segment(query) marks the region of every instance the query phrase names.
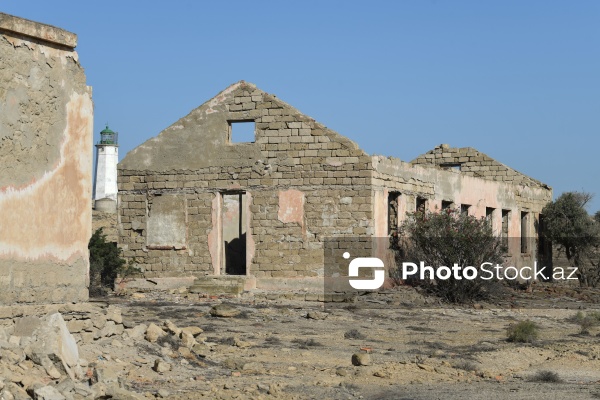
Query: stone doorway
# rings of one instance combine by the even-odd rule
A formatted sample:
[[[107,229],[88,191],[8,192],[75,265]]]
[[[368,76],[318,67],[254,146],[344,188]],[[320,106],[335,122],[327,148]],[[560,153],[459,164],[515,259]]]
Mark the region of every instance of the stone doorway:
[[[246,275],[246,240],[247,234],[246,230],[247,226],[247,197],[245,192],[238,192],[234,193],[223,193],[223,204],[221,220],[223,247],[223,253],[221,271],[221,275]]]

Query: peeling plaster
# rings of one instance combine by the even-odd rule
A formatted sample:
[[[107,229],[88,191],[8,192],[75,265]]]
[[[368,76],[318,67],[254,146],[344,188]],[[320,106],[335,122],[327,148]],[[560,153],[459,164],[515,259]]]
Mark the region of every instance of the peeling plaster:
[[[208,246],[213,268],[213,275],[220,275],[221,257],[221,228],[220,230],[221,222],[221,203],[220,194],[216,193],[211,204],[211,216],[212,228],[208,234]]]
[[[306,229],[304,219],[304,212],[305,196],[303,192],[294,189],[290,189],[285,191],[279,191],[279,197],[278,220],[284,223],[297,223],[302,229],[303,235],[306,235]]]
[[[246,275],[252,275],[251,267],[255,254],[255,241],[252,232],[252,213],[250,212],[252,201],[252,196],[250,192],[246,192],[246,216],[247,214],[246,222],[247,226],[246,227]]]
[[[287,223],[296,222],[300,224],[303,224],[304,207],[305,197],[303,192],[294,189],[290,189],[285,191],[279,191],[279,203],[278,218],[280,222]]]
[[[67,122],[60,151],[60,161],[54,169],[45,173],[41,178],[22,188],[9,188],[0,195],[0,220],[3,226],[11,229],[0,229],[0,257],[27,260],[37,260],[43,258],[51,258],[66,261],[78,255],[87,258],[87,243],[91,229],[91,164],[86,154],[90,152],[93,108],[90,96],[86,93],[81,95],[73,92],[67,105]]]
[[[219,94],[209,101],[207,109],[205,114],[210,114],[218,112],[215,108],[219,105],[226,99],[228,94],[236,90],[240,85],[244,84],[244,80],[230,86],[221,92]]]

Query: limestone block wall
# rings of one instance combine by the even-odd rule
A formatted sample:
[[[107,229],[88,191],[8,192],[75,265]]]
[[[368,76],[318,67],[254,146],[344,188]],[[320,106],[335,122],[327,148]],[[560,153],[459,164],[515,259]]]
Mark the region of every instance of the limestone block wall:
[[[92,101],[91,88],[87,86],[83,69],[74,50],[77,40],[76,35],[54,27],[0,13],[0,304],[82,301],[87,299],[88,273],[88,253],[87,246],[91,233]]]
[[[448,145],[444,144],[414,159],[411,163],[421,165],[436,165],[450,169],[455,168],[459,169],[463,175],[478,177],[485,179],[529,185],[543,185],[542,183],[513,169],[474,149],[469,147],[461,148],[452,148]]]
[[[244,81],[233,85],[127,155],[118,167],[120,244],[126,258],[134,258],[146,277],[223,274],[223,195],[242,192],[246,197],[242,212],[245,216],[246,274],[262,279],[320,276],[323,266],[323,238],[327,236],[373,234],[372,200],[370,184],[372,166],[370,157],[349,140],[318,123],[287,104]],[[149,245],[148,238],[152,237],[150,219],[156,211],[155,202],[160,196],[179,196],[182,200],[180,214],[185,222],[177,227],[180,234],[185,229],[185,245],[165,241],[161,246]],[[232,141],[231,125],[239,121],[252,121],[256,125],[254,142],[236,143]],[[167,209],[157,212],[169,214]]]
[[[106,235],[106,241],[108,242],[117,243],[118,239],[117,226],[117,218],[116,213],[99,211],[100,210],[92,210],[92,232],[95,232],[97,229],[102,228],[103,234]]]

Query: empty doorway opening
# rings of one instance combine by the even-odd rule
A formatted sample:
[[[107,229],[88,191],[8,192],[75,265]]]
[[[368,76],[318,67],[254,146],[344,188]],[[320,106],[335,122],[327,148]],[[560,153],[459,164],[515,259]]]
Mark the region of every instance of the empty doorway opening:
[[[223,203],[221,224],[222,228],[223,257],[222,274],[233,275],[246,275],[246,261],[247,211],[247,201],[245,192],[239,192],[235,193],[223,193],[222,196]]]

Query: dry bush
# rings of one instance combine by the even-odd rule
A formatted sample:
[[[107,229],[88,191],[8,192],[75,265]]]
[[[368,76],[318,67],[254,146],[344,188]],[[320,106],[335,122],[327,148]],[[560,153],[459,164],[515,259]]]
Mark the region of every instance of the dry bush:
[[[272,345],[277,345],[281,344],[281,340],[278,337],[274,336],[270,336],[266,338],[265,339],[265,343]]]
[[[319,342],[311,338],[306,340],[300,339],[296,339],[292,340],[292,343],[297,344],[298,344],[300,349],[307,349],[310,347],[321,347],[324,345]]]
[[[466,360],[459,360],[452,364],[452,366],[456,369],[460,369],[466,371],[472,372],[473,371],[477,371],[478,369],[477,365],[473,362]]]
[[[559,375],[555,372],[546,370],[536,372],[529,380],[532,382],[551,383],[558,383],[562,382],[562,380]]]
[[[361,333],[356,329],[352,329],[345,332],[344,337],[346,339],[365,339],[366,337],[365,335]]]
[[[515,324],[510,324],[507,330],[507,337],[508,341],[512,342],[525,343],[530,343],[537,339],[539,335],[539,329],[537,325],[533,322],[529,320],[525,320],[527,321],[522,321]]]

